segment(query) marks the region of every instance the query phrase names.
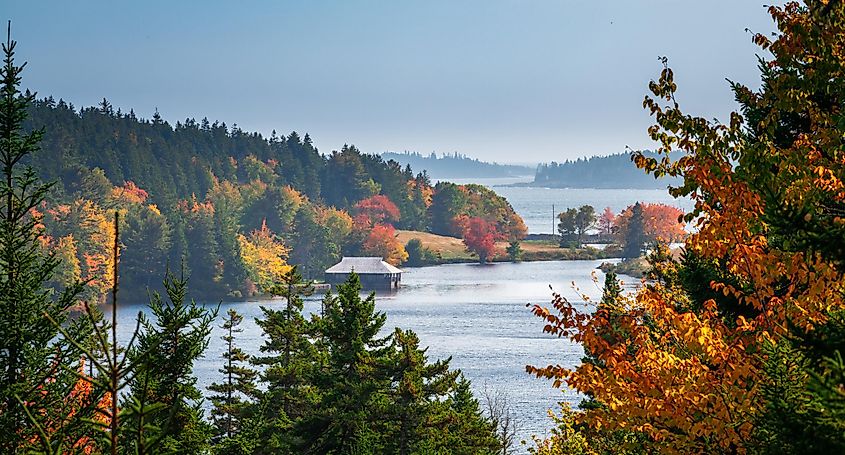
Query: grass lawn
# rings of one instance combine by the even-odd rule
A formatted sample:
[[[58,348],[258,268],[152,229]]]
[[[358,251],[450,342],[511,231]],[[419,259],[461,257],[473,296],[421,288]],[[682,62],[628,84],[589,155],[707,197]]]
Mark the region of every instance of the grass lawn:
[[[440,256],[444,262],[465,262],[474,261],[478,258],[467,251],[461,239],[418,231],[396,230],[397,238],[404,244],[414,238],[419,239],[424,246]],[[523,261],[550,260],[593,259],[601,257],[601,253],[593,249],[576,249],[560,248],[556,242],[541,240],[521,241],[521,247],[523,251]],[[497,245],[502,253],[493,260],[497,261],[508,261],[505,251],[509,242],[499,242]]]

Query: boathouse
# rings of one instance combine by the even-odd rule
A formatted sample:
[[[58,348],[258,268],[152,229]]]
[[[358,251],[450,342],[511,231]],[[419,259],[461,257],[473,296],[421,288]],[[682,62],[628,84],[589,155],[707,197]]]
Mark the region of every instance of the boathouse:
[[[363,290],[390,290],[397,289],[401,281],[402,270],[386,262],[380,257],[343,257],[339,263],[331,267],[325,271],[325,281],[333,287],[346,281],[352,271],[359,275]]]

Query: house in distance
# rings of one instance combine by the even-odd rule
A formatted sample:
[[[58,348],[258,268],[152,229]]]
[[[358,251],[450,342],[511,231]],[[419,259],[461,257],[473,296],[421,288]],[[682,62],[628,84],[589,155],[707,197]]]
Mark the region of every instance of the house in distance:
[[[401,279],[402,270],[386,262],[380,257],[343,257],[341,261],[325,271],[325,282],[331,285],[335,286],[346,281],[352,271],[359,275],[363,290],[391,290],[398,289]]]

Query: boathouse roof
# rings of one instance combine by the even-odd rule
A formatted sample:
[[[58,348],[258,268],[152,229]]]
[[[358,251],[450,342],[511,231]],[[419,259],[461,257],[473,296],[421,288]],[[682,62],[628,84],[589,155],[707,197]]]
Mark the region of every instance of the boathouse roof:
[[[380,257],[343,257],[339,263],[326,270],[325,273],[332,274],[336,273],[338,274],[354,272],[359,275],[366,274],[401,274],[402,270],[386,262]]]

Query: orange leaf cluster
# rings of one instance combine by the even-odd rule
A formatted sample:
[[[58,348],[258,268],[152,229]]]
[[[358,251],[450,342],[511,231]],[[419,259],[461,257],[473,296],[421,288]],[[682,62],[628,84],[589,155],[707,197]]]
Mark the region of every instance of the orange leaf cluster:
[[[830,314],[845,309],[845,278],[840,257],[830,243],[842,240],[841,217],[833,205],[845,197],[839,104],[820,105],[810,81],[816,76],[813,62],[824,57],[829,67],[845,68],[845,21],[830,19],[845,15],[828,13],[823,2],[791,3],[769,9],[781,32],[774,41],[757,34],[754,41],[775,55],[770,67],[805,68],[800,82],[792,73],[770,80],[765,92],[753,93],[739,86],[738,98],[768,114],[750,127],[738,112],[731,114],[729,123],[723,124],[684,114],[677,105],[672,71],[667,66],[650,88],[654,95],[643,102],[658,123],[649,129],[650,137],[660,144],[657,159],[636,154],[635,164],[649,172],[683,177],[683,185],[669,190],[673,195],[691,197],[696,207],[686,218],[697,230],[686,239],[686,252],[718,265],[730,280],[710,282],[711,290],[733,299],[752,316],[731,316],[712,299],[696,303],[684,287],[672,280],[647,282],[635,295],[619,298],[614,307],[593,313],[555,294],[550,307],[535,305],[532,312],[544,320],[546,332],[580,343],[598,360],[568,370],[562,366],[528,367],[529,372],[586,393],[601,405],[578,414],[577,419],[594,430],[626,430],[645,435],[655,453],[748,453],[764,399],[759,385],[764,378],[762,348],[794,330],[810,331],[827,321]],[[778,144],[764,136],[774,130],[783,111],[800,112],[811,133],[798,134],[791,142]],[[809,233],[839,233],[816,245],[813,236],[796,236],[786,249],[782,239],[798,227]],[[787,229],[774,226],[772,213],[795,218]],[[766,140],[749,141],[748,128],[753,129]],[[680,266],[667,259],[661,271]],[[680,151],[682,157],[672,161],[669,153]],[[672,220],[669,211],[656,219]],[[775,193],[778,206],[767,205]]]
[[[403,245],[398,239],[395,233],[393,226],[388,224],[379,224],[374,226],[364,241],[362,248],[363,253],[369,255],[382,257],[386,262],[397,266],[404,262],[408,259],[408,254]]]

